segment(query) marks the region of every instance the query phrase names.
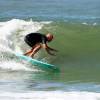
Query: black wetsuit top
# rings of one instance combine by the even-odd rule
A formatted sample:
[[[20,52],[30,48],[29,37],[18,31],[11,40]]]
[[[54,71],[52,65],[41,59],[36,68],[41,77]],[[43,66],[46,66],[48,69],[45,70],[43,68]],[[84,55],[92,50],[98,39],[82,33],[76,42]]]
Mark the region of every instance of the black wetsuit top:
[[[43,43],[43,44],[47,42],[47,39],[45,35],[40,33],[31,33],[27,35],[26,35],[24,39],[27,44],[32,47],[36,44],[39,43]]]

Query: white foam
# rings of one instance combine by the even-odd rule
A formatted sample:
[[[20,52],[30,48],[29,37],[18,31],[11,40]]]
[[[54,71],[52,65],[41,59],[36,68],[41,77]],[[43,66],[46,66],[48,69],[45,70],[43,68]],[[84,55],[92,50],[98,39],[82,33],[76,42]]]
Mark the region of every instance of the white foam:
[[[96,26],[97,24],[98,23],[93,23],[93,26]]]
[[[81,24],[87,25],[89,24],[85,22]]]
[[[16,43],[15,45],[13,40],[12,42],[8,37],[10,37],[10,38],[14,35],[19,34],[19,36],[18,37],[14,37],[16,41],[19,37],[21,40],[21,37],[23,37],[27,34],[33,32],[35,32],[39,30],[46,24],[52,23],[50,22],[35,22],[31,20],[30,21],[26,21],[18,19],[12,19],[12,20],[5,22],[0,22],[0,44],[3,44],[7,46],[5,47],[9,48],[10,47],[6,47],[9,45],[13,45],[13,43],[16,47]],[[23,38],[22,39],[23,41]]]
[[[5,69],[18,70],[24,70],[22,69],[26,70],[30,70],[27,68],[22,64],[11,61],[7,61],[5,62],[1,62],[0,64],[0,68]]]
[[[100,100],[100,93],[85,92],[70,92],[56,91],[32,91],[34,92],[21,93],[7,92],[1,92],[0,94],[0,98],[2,98],[2,100]]]
[[[35,32],[41,29],[44,25],[44,24],[48,24],[52,22],[35,22],[31,20],[30,21],[26,21],[18,19],[12,19],[12,20],[5,22],[1,22],[0,25],[1,25],[0,30],[0,34],[4,35],[5,33],[7,35],[8,33],[8,35],[18,30],[26,30],[28,32]]]
[[[0,68],[4,70],[11,70],[16,71],[20,70],[25,71],[39,71],[36,69],[33,68],[35,67],[29,68],[26,66],[25,65],[25,64],[18,62],[20,63],[13,61],[2,61],[4,62],[0,62]]]

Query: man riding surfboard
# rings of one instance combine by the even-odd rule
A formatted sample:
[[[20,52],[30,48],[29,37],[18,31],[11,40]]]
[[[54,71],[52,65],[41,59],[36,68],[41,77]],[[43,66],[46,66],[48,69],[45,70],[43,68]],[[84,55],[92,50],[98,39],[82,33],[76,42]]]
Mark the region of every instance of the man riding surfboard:
[[[25,55],[30,55],[28,56],[32,57],[42,48],[44,48],[47,52],[47,53],[51,55],[56,55],[50,51],[55,51],[56,52],[58,51],[48,46],[47,43],[52,41],[53,39],[53,35],[49,33],[45,35],[40,33],[31,33],[27,35],[26,35],[24,39],[27,44],[31,47],[33,48],[24,54]]]

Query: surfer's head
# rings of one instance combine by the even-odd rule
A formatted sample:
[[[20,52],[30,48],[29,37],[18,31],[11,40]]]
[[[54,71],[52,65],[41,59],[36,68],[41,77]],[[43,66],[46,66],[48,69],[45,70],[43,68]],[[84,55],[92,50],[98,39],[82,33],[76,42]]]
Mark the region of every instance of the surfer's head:
[[[46,35],[48,42],[52,41],[53,37],[53,35],[49,33],[47,34]]]

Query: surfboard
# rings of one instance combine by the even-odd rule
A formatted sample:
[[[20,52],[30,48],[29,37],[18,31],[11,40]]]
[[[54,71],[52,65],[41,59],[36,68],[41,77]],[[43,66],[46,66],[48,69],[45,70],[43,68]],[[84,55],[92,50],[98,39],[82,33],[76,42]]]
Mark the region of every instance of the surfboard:
[[[43,69],[49,69],[57,71],[59,71],[59,70],[55,65],[44,62],[40,60],[34,59],[28,56],[22,55],[24,54],[15,53],[15,55],[21,59],[25,60],[31,63],[35,66],[37,66]]]

